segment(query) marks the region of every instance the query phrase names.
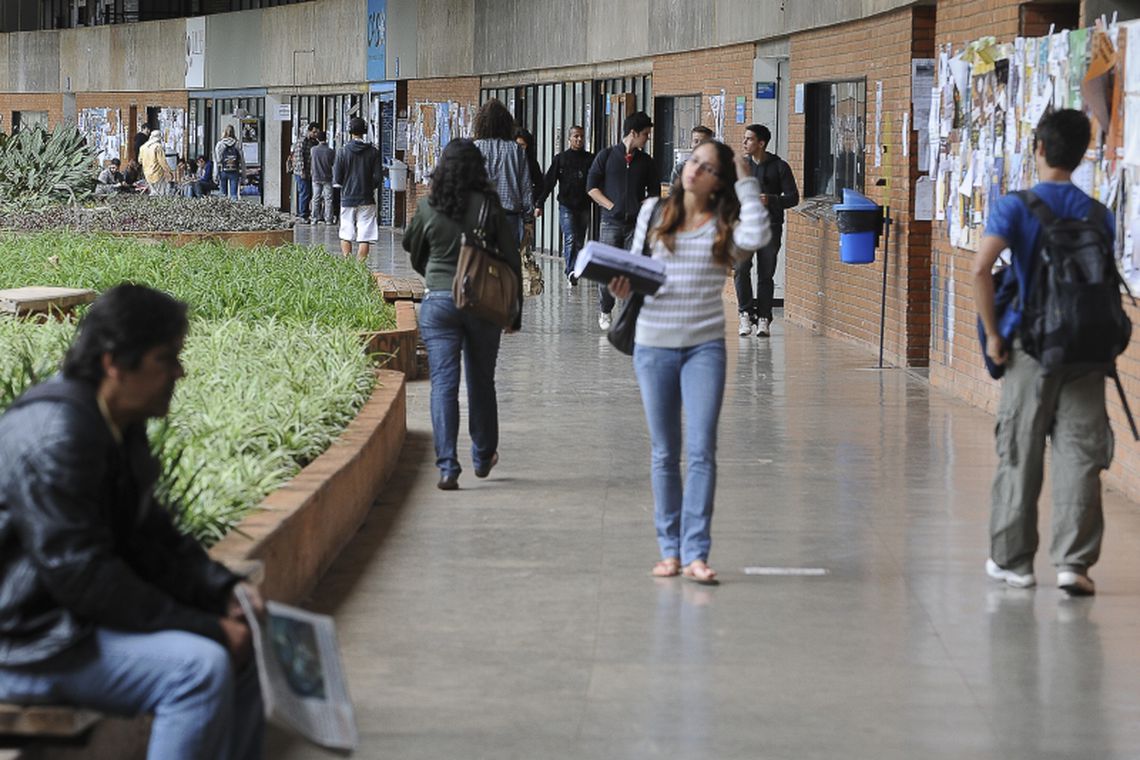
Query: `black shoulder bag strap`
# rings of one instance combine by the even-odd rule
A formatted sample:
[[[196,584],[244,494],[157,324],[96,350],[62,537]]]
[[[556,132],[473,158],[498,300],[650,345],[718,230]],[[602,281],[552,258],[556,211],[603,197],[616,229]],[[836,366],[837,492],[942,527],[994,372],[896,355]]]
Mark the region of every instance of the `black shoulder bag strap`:
[[[635,291],[630,296],[618,317],[613,323],[607,335],[608,341],[621,352],[631,356],[633,352],[637,321],[644,301],[644,294]],[[650,235],[658,218],[665,200],[658,200],[655,205],[647,224],[641,254],[645,256],[650,256]]]

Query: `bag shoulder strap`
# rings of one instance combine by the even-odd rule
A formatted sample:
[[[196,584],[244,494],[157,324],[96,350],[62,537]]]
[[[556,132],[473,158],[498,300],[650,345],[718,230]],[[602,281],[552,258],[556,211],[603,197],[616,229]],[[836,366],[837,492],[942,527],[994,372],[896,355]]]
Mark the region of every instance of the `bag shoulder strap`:
[[[660,215],[662,206],[666,201],[665,199],[658,199],[652,211],[646,227],[642,251],[642,256],[650,256],[650,234],[654,227],[656,222]]]

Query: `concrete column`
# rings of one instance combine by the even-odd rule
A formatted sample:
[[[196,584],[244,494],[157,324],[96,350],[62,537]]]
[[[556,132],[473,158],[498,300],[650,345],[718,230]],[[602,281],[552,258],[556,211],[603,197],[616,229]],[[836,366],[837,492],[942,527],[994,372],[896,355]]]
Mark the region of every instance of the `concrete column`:
[[[280,178],[282,169],[281,160],[282,145],[281,122],[277,119],[279,106],[289,104],[289,95],[268,93],[265,99],[265,153],[262,166],[263,202],[266,207],[280,208],[284,205]]]

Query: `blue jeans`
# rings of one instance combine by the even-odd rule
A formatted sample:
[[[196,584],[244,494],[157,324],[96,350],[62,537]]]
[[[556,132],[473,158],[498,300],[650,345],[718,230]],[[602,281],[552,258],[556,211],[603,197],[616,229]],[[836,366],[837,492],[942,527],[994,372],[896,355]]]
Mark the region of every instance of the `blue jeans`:
[[[631,248],[637,222],[614,222],[602,218],[599,233],[599,242],[626,250]],[[598,303],[600,312],[607,314],[612,313],[616,300],[608,289],[608,283],[598,283],[599,298]]]
[[[430,406],[437,465],[443,476],[458,475],[461,471],[457,453],[457,440],[459,424],[459,407],[460,353],[465,364],[468,401],[468,427],[472,443],[471,456],[476,470],[489,465],[498,447],[499,436],[495,379],[495,369],[501,338],[501,328],[457,308],[449,291],[428,291],[420,307],[420,331],[427,349],[431,383]]]
[[[225,197],[229,197],[234,199],[238,199],[240,180],[240,173],[236,172],[220,171],[219,176],[222,194]]]
[[[590,208],[576,210],[560,205],[559,210],[561,231],[563,236],[562,251],[565,263],[564,272],[568,276],[573,270],[577,256],[584,245],[590,221]]]
[[[310,219],[310,207],[312,196],[312,184],[311,179],[309,179],[294,175],[297,189],[297,210],[296,215],[306,220]]]
[[[685,566],[696,560],[707,560],[711,541],[710,534],[715,492],[717,428],[724,393],[726,356],[724,339],[719,339],[694,346],[676,349],[635,345],[633,361],[641,392],[650,434],[652,455],[651,479],[654,498],[656,531],[662,559],[678,557]],[[686,445],[686,473],[683,487],[680,470],[682,439],[682,409],[685,415]]]
[[[86,640],[46,661],[22,667],[0,668],[0,700],[28,704],[70,704],[119,715],[154,714],[147,760],[201,760],[208,757],[226,760],[253,760],[262,756],[264,727],[263,708],[255,665],[236,675],[227,651],[215,641],[183,631],[170,630],[153,633],[130,633],[97,628]]]

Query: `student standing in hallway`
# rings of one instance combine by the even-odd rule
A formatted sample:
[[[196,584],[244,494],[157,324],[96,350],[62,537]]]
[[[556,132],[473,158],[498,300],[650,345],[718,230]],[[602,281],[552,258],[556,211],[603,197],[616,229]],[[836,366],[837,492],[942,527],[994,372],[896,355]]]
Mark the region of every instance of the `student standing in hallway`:
[[[571,286],[576,286],[576,280],[572,275],[577,255],[584,245],[590,222],[590,200],[586,191],[586,180],[595,155],[585,150],[585,136],[583,127],[576,125],[570,128],[567,149],[555,156],[545,176],[543,190],[536,204],[540,208],[557,185],[559,189],[558,195],[560,228],[563,236],[562,252],[564,259],[564,272]]]
[[[657,538],[661,557],[651,572],[656,577],[684,576],[700,583],[714,583],[717,575],[707,564],[711,543],[711,520],[715,496],[717,431],[726,377],[725,323],[722,296],[725,266],[763,246],[770,237],[767,214],[760,200],[758,182],[751,175],[746,160],[721,143],[709,141],[696,148],[682,172],[681,184],[666,200],[645,202],[638,218],[632,248],[639,251],[647,244],[652,256],[666,264],[666,282],[653,296],[646,296],[636,326],[633,362],[641,392],[651,440],[652,458],[651,477]],[[616,278],[609,285],[612,295],[625,300],[632,293],[628,279]],[[686,472],[683,486],[680,464],[682,445],[682,412],[684,417]]]
[[[759,179],[761,200],[767,208],[772,232],[769,243],[737,265],[734,275],[739,314],[739,335],[744,336],[750,335],[755,324],[757,337],[768,337],[773,316],[774,280],[782,237],[785,210],[799,204],[799,191],[793,174],[787,162],[767,150],[771,140],[770,130],[762,125],[754,124],[746,127],[743,148],[748,157],[752,175]],[[757,283],[754,298],[751,273],[754,257],[756,261]]]
[[[715,136],[712,130],[702,125],[698,125],[691,130],[690,147],[690,154],[698,146],[704,142],[714,139]],[[670,178],[670,185],[676,183],[681,176],[686,161],[680,161],[675,165]]]
[[[310,207],[312,196],[311,150],[317,143],[316,136],[320,130],[319,124],[312,122],[307,127],[304,135],[295,142],[287,162],[287,169],[293,173],[297,189],[297,211],[296,216],[299,221],[307,224],[310,220]]]
[[[357,256],[362,263],[367,260],[371,244],[376,242],[378,238],[376,193],[383,179],[383,167],[379,150],[365,140],[368,125],[361,117],[355,117],[349,121],[349,141],[338,152],[333,165],[333,184],[341,187],[341,201],[339,234],[342,252],[347,259],[352,253],[353,242],[357,243]]]
[[[1099,558],[1104,528],[1100,474],[1111,462],[1114,440],[1105,405],[1105,370],[1066,365],[1045,376],[1038,361],[1026,351],[1016,327],[1008,336],[1000,333],[991,271],[1001,252],[1010,248],[1013,273],[1019,285],[1021,303],[1031,303],[1039,251],[1035,248],[1043,225],[1022,199],[1013,194],[1001,197],[993,205],[973,266],[975,305],[984,325],[987,355],[995,365],[1004,365],[996,429],[998,465],[993,484],[990,526],[990,555],[985,568],[990,577],[1020,589],[1036,585],[1032,562],[1038,546],[1037,504],[1043,480],[1046,437],[1051,440],[1053,501],[1051,553],[1059,588],[1073,595],[1092,595],[1096,591],[1088,570]],[[1064,109],[1043,116],[1036,129],[1034,152],[1039,183],[1031,190],[1058,219],[1103,219],[1106,250],[1110,251],[1115,232],[1113,215],[1071,182],[1073,171],[1080,165],[1091,138],[1090,120],[1080,111]]]
[[[601,243],[629,250],[632,245],[639,207],[646,198],[660,196],[660,179],[655,163],[644,150],[650,137],[652,122],[646,113],[638,111],[627,117],[623,124],[624,137],[622,141],[599,152],[591,165],[587,180],[588,195],[603,209],[599,238]],[[599,327],[603,330],[610,329],[615,299],[605,285],[599,285]]]
[[[317,135],[317,144],[311,150],[311,165],[313,188],[312,212],[311,217],[315,224],[329,224],[333,223],[335,215],[333,208],[332,168],[335,158],[335,151],[327,144],[327,133],[322,130]]]

